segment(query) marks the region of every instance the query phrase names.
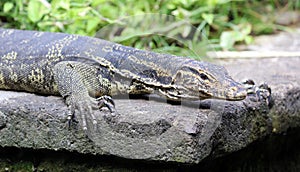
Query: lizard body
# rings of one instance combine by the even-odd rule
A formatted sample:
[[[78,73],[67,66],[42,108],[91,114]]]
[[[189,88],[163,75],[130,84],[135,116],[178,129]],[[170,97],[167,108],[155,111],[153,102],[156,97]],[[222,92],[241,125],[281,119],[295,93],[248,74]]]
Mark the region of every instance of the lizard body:
[[[70,110],[70,114],[74,114],[78,108],[84,130],[87,128],[87,119],[91,118],[95,124],[96,120],[92,113],[92,109],[106,106],[113,111],[113,102],[108,96],[123,94],[149,94],[154,93],[164,97],[167,99],[177,101],[182,99],[193,100],[212,98],[231,100],[241,100],[245,98],[247,94],[243,85],[233,80],[224,67],[208,63],[177,56],[144,51],[103,40],[89,37],[59,33],[54,33],[16,30],[10,29],[0,29],[0,89],[16,90],[48,95],[60,95],[66,99],[66,103]],[[99,98],[97,102],[95,98]]]

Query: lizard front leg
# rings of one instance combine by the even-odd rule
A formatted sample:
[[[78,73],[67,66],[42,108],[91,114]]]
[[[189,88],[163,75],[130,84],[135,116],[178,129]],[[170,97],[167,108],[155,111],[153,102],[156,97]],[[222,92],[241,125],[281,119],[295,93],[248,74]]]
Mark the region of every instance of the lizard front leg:
[[[97,95],[102,97],[103,96],[107,97],[109,87],[107,83],[104,83],[103,84],[106,72],[100,71],[94,66],[88,65],[78,62],[67,61],[63,61],[56,64],[53,69],[55,82],[58,85],[58,89],[61,95],[65,98],[69,111],[68,118],[73,120],[76,108],[79,112],[79,117],[83,130],[89,130],[92,124],[94,128],[97,123],[96,117],[95,117],[91,109],[98,109],[104,106],[108,107],[110,109],[114,109],[114,105],[112,101],[102,101],[108,99],[99,99],[99,103],[95,98]]]

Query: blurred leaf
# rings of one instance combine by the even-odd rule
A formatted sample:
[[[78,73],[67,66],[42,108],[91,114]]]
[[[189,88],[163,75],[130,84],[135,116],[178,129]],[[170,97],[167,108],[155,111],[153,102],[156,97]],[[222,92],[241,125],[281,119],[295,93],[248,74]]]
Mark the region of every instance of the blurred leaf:
[[[250,35],[252,26],[248,23],[243,23],[237,26],[234,26],[235,30],[222,32],[220,39],[220,45],[224,50],[228,50],[232,49],[235,42],[241,41],[245,41],[245,43],[251,43],[252,39],[252,38]]]
[[[99,23],[99,18],[95,17],[93,18],[92,18],[87,21],[87,25],[86,29],[88,33],[92,32],[94,29],[95,31],[95,29]]]
[[[210,26],[213,22],[214,18],[214,14],[211,14],[203,13],[202,16],[202,17]]]
[[[246,36],[245,39],[245,43],[249,45],[250,44],[254,42],[252,41],[254,41],[252,36]]]
[[[14,6],[15,5],[11,2],[6,2],[3,7],[3,12],[6,13],[10,11]]]
[[[92,4],[90,5],[95,6],[96,6],[104,4],[104,3],[108,1],[106,0],[92,0]]]
[[[241,30],[241,32],[245,35],[247,35],[251,33],[252,27],[249,23],[245,23],[240,26]]]
[[[48,10],[39,0],[30,0],[28,4],[28,14],[27,14],[29,19],[33,22],[38,22],[43,16],[49,12],[49,8]]]
[[[61,9],[59,8],[63,9],[68,10],[70,9],[70,0],[52,0],[51,3],[52,7],[55,9]]]
[[[236,40],[234,39],[235,35],[235,32],[231,31],[224,31],[226,32],[222,32],[220,39],[220,45],[224,50],[228,50],[232,48]]]
[[[191,31],[193,26],[189,25],[186,25],[186,27],[185,25],[182,33],[182,35],[184,38],[187,37],[190,33]]]

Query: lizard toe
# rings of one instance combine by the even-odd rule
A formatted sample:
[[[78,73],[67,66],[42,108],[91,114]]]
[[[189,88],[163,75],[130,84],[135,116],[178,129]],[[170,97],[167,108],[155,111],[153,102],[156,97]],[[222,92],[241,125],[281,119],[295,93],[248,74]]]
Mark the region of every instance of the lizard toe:
[[[101,109],[106,106],[113,115],[116,111],[115,106],[115,104],[113,100],[110,96],[105,95],[103,96],[102,96],[98,98],[97,97],[98,104],[98,108]]]
[[[80,99],[73,96],[71,96],[67,98],[68,103],[70,104],[69,107],[68,115],[69,127],[71,126],[72,122],[74,122],[79,123],[74,119],[79,119],[81,125],[83,130],[86,132],[91,129],[94,129],[94,131],[97,127],[97,119],[95,115],[94,116],[93,111],[92,109],[97,106],[98,102],[93,99],[89,97]],[[78,110],[78,114],[77,111],[75,114],[75,110]],[[79,101],[72,101],[74,100],[81,100]]]

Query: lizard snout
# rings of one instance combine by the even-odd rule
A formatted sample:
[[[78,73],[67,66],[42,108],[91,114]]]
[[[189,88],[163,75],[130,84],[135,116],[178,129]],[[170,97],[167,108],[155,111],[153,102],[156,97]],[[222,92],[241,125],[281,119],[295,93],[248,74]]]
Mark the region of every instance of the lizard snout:
[[[242,85],[240,84],[238,85],[237,85],[230,87],[228,91],[226,96],[227,100],[242,100],[246,98],[247,94],[246,88]]]

